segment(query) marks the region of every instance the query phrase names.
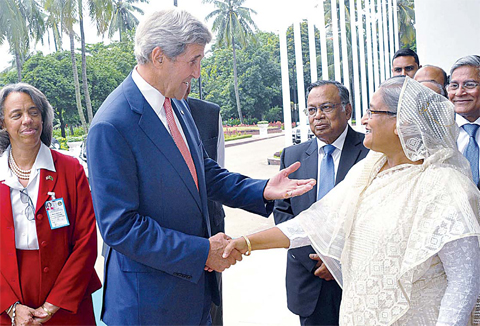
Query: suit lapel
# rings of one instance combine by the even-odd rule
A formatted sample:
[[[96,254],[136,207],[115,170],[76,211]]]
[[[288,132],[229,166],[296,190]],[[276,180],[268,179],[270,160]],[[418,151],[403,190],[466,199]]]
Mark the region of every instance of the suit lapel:
[[[358,138],[356,134],[349,125],[341,156],[337,173],[336,180],[335,184],[337,184],[343,180],[350,169],[357,161],[361,151],[361,146],[357,146],[362,143],[362,140]]]
[[[202,207],[199,194],[189,170],[183,157],[170,134],[165,127],[146,100],[144,100],[144,106],[142,115],[139,121],[139,127],[144,131],[146,136],[150,139],[178,173],[180,177],[189,191],[195,199],[199,208]]]
[[[303,166],[305,173],[300,178],[306,179],[309,178],[315,178],[318,182],[318,144],[315,137],[311,142],[310,146],[306,149],[304,159],[300,162]],[[316,202],[317,196],[317,185],[315,185],[313,189],[305,194],[308,201],[308,203],[312,203]]]

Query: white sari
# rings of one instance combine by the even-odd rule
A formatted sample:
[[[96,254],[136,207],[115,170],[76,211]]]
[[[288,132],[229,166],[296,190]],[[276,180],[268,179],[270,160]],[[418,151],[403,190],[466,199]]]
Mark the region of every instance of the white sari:
[[[345,179],[320,201],[295,218],[335,278],[344,287],[340,315],[340,325],[436,325],[439,315],[439,309],[447,287],[447,278],[438,254],[446,244],[459,239],[480,236],[479,215],[480,193],[471,180],[471,174],[468,163],[458,151],[455,143],[458,132],[450,102],[408,78],[403,87],[397,114],[397,127],[404,151],[411,161],[424,160],[421,165],[404,164],[379,173],[386,160],[384,154],[372,152],[362,161],[353,167]]]

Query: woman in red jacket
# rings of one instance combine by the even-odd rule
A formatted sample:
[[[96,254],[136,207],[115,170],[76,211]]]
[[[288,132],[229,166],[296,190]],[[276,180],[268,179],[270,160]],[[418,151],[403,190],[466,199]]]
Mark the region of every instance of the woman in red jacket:
[[[52,138],[53,110],[45,96],[36,88],[27,84],[20,83],[6,86],[0,91],[0,283],[0,325],[95,325],[91,294],[102,286],[94,269],[97,251],[96,225],[88,182],[82,167],[76,159],[48,149]]]

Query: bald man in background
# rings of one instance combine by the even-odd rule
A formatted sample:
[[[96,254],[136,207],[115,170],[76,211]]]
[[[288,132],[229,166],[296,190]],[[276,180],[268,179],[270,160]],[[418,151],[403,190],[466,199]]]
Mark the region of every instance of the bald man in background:
[[[448,78],[446,72],[441,68],[437,66],[429,65],[425,65],[420,68],[415,74],[414,79],[429,88],[442,95],[446,97],[447,95],[446,91],[446,87],[448,83]]]

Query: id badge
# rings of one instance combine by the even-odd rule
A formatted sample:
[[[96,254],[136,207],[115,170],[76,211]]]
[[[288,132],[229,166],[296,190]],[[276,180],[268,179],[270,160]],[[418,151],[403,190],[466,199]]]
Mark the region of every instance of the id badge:
[[[51,229],[56,229],[70,225],[64,203],[63,198],[55,199],[48,201],[46,201],[45,206],[49,221]]]

